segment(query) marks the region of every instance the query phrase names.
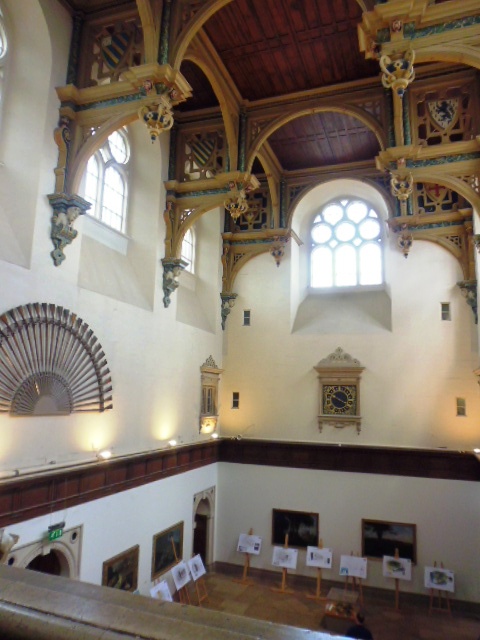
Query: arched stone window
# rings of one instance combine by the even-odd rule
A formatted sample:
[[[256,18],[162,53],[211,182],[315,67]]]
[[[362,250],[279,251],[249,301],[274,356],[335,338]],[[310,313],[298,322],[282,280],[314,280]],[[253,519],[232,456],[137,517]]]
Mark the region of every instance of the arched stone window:
[[[93,205],[88,213],[106,225],[124,234],[126,227],[128,164],[130,154],[130,149],[126,129],[121,129],[112,133],[101,148],[90,157],[84,178],[84,197]]]
[[[181,255],[181,259],[188,263],[186,267],[185,266],[185,270],[193,274],[194,272],[195,250],[195,234],[191,228],[186,231],[182,242]]]
[[[370,285],[378,285],[383,283],[383,262],[382,229],[380,217],[377,213],[366,201],[351,197],[344,197],[328,202],[314,217],[310,233],[311,246],[310,263],[310,287],[318,288],[352,287]]]

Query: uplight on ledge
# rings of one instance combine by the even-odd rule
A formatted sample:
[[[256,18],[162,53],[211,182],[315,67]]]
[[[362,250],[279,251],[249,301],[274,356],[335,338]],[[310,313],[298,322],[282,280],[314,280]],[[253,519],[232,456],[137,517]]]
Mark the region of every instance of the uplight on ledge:
[[[218,433],[215,432],[211,434],[211,438],[214,439],[218,439],[219,437]]]
[[[103,449],[105,450],[98,451],[96,454],[98,460],[107,460],[111,458],[112,456],[112,451],[108,449]]]
[[[172,447],[176,446],[177,444],[177,440],[173,439],[172,439],[168,441],[168,444]]]
[[[480,448],[474,448],[473,451],[478,460],[480,461]]]

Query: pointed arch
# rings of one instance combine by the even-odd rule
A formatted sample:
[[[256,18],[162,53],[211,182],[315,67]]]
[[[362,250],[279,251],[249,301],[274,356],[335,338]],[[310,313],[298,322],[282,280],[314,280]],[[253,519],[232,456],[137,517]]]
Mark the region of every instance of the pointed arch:
[[[212,15],[231,2],[232,0],[208,0],[205,4],[194,16],[179,35],[179,37],[172,52],[171,61],[172,68],[179,70],[187,49],[189,45],[195,36]]]
[[[228,155],[231,169],[235,170],[237,165],[238,149],[238,134],[237,119],[232,116],[235,115],[238,117],[238,113],[232,115],[231,102],[228,98],[223,82],[218,80],[218,76],[201,57],[190,51],[185,55],[185,60],[189,60],[200,68],[207,78],[219,102],[225,128],[225,132],[227,143]]]
[[[381,151],[385,149],[387,144],[385,131],[379,122],[372,116],[360,108],[348,105],[346,106],[336,104],[332,104],[288,113],[276,119],[268,124],[260,133],[248,153],[247,166],[247,170],[250,172],[255,158],[265,141],[277,130],[284,125],[291,121],[308,115],[312,115],[325,112],[333,112],[340,113],[351,116],[359,120],[373,132],[379,144]]]

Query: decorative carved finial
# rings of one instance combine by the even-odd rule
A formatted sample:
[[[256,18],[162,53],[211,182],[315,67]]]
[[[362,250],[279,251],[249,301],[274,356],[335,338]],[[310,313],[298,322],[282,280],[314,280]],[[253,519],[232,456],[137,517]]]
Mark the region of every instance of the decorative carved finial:
[[[385,55],[381,56],[379,63],[383,72],[382,79],[382,85],[386,88],[396,92],[399,97],[403,97],[405,91],[410,83],[414,80],[415,74],[413,66],[415,55],[414,50],[409,50],[405,52],[405,57],[392,60],[389,56]]]
[[[406,203],[413,191],[413,177],[411,173],[401,174],[392,173],[390,182],[392,195],[398,199],[400,203],[402,215],[406,215]]]
[[[222,330],[225,330],[226,322],[227,318],[231,311],[231,308],[233,308],[238,294],[234,293],[223,293],[223,291],[220,295],[221,299],[221,322]]]
[[[64,194],[52,194],[47,197],[53,209],[51,233],[51,238],[55,249],[50,254],[56,267],[59,266],[65,259],[64,249],[69,244],[77,237],[78,231],[73,228],[74,223],[78,216],[85,214],[92,204],[76,195],[71,196]]]
[[[405,258],[407,258],[413,243],[413,237],[407,225],[403,224],[399,232],[398,239],[398,245],[402,251]]]
[[[174,122],[172,108],[172,104],[168,95],[166,94],[162,94],[155,103],[141,107],[138,113],[139,117],[146,125],[148,129],[152,143],[156,141],[160,134],[171,129]]]
[[[250,189],[242,183],[238,183],[231,181],[229,184],[230,191],[235,192],[237,194],[226,199],[224,203],[225,208],[232,218],[234,222],[243,214],[245,214],[248,210],[249,206],[246,199],[246,195]]]
[[[163,302],[166,309],[171,301],[170,297],[179,285],[179,277],[181,273],[187,265],[187,262],[179,258],[163,258],[162,262],[164,270],[163,275],[163,289],[164,293]]]
[[[270,253],[274,259],[276,263],[277,267],[279,267],[282,259],[283,259],[285,252],[285,246],[289,239],[289,237],[274,236],[272,245],[270,249]]]

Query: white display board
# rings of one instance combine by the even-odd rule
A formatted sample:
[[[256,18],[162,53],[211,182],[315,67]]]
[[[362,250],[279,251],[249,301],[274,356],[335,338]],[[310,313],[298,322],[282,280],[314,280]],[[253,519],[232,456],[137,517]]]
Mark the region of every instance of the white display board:
[[[246,553],[255,555],[259,555],[261,549],[262,539],[258,536],[246,534],[240,534],[237,547],[237,551],[242,553]]]
[[[272,565],[278,567],[289,569],[296,569],[297,563],[298,553],[298,549],[293,549],[281,547],[274,547],[273,550]]]
[[[194,581],[198,580],[202,576],[206,574],[206,570],[203,563],[201,556],[198,554],[188,561],[188,567],[190,571],[192,577]]]
[[[183,560],[176,565],[172,568],[171,572],[175,585],[176,589],[179,590],[185,586],[190,580],[190,575],[189,570],[187,565]]]
[[[327,548],[321,548],[308,546],[306,556],[306,566],[329,569],[332,567],[333,553],[331,549]]]
[[[402,558],[397,558],[390,556],[383,556],[383,576],[386,577],[410,581],[412,578],[412,563],[410,559]]]
[[[150,589],[150,593],[153,598],[159,598],[159,599],[171,602],[173,601],[172,595],[169,588],[168,584],[165,579],[155,585]]]
[[[342,555],[340,559],[340,576],[354,577],[362,579],[366,579],[367,575],[367,559],[361,557]]]
[[[425,587],[429,589],[433,589],[451,592],[453,593],[455,588],[454,577],[454,572],[447,569],[435,567],[425,567]]]

